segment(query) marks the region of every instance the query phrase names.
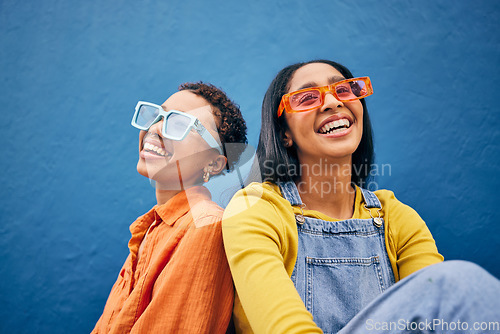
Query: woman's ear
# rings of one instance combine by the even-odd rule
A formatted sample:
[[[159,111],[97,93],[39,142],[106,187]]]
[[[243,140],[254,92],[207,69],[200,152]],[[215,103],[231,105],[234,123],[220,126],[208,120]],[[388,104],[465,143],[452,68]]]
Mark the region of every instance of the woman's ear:
[[[227,161],[227,158],[223,155],[219,155],[209,163],[209,169],[208,169],[211,175],[215,175],[219,174],[225,169]]]
[[[291,147],[293,145],[293,141],[290,130],[288,129],[284,131],[282,135],[283,141],[283,145],[287,148]]]

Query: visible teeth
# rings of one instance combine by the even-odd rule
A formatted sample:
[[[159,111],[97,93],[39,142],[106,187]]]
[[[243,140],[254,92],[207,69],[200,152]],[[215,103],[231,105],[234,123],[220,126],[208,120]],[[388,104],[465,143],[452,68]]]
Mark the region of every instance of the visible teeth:
[[[328,133],[335,133],[340,132],[344,130],[344,128],[340,128],[333,130],[330,132]]]
[[[162,156],[164,156],[166,155],[166,151],[160,147],[154,145],[150,143],[145,143],[144,145],[144,149],[150,151],[152,151]]]
[[[339,119],[341,120],[336,120],[328,123],[323,126],[319,131],[321,133],[332,133],[337,132],[349,127],[350,126],[350,122],[346,119]],[[332,131],[331,132],[332,129],[336,129]]]

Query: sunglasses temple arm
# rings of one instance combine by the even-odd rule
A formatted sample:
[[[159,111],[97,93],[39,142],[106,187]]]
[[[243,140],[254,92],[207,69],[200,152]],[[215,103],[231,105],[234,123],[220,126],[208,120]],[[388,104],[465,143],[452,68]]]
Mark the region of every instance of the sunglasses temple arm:
[[[214,137],[210,134],[202,124],[197,120],[194,125],[196,130],[200,135],[209,145],[209,146],[218,150],[220,154],[224,154],[221,147],[217,142]]]
[[[283,101],[281,101],[278,107],[278,117],[280,117],[285,110],[285,107]]]

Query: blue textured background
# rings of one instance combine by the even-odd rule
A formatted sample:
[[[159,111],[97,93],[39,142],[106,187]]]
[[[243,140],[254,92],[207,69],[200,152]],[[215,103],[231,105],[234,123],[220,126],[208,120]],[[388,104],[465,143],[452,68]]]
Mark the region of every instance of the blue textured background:
[[[471,259],[499,277],[499,161],[500,121],[498,104],[500,45],[499,23],[500,1],[404,0],[378,1],[199,1],[26,1],[0,0],[0,5],[0,105],[2,109],[1,137],[0,212],[0,332],[5,333],[89,333],[102,311],[107,296],[127,253],[128,225],[155,203],[154,193],[147,180],[136,173],[138,132],[128,124],[138,99],[161,103],[184,81],[203,80],[223,87],[241,106],[249,127],[250,144],[256,145],[260,126],[260,105],[267,86],[278,71],[290,63],[318,58],[334,59],[348,66],[357,75],[370,75],[376,93],[368,99],[376,140],[377,163],[391,165],[391,174],[378,177],[378,186],[392,189],[399,199],[415,208],[426,221],[446,259]]]

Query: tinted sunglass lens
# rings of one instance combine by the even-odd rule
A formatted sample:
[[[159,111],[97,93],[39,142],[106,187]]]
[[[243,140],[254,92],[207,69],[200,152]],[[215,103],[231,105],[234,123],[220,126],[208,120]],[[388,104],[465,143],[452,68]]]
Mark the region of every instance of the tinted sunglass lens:
[[[361,97],[367,94],[366,85],[366,83],[362,80],[355,80],[357,81],[350,82],[351,88],[352,93],[357,97]]]
[[[293,110],[302,110],[306,109],[313,108],[321,104],[321,93],[317,90],[309,90],[304,92],[300,92],[292,95],[289,99],[290,105]]]
[[[362,80],[353,81],[339,84],[335,87],[337,95],[341,100],[347,100],[354,99],[362,97],[366,94],[366,83]]]
[[[169,115],[165,121],[166,122],[165,126],[166,132],[169,138],[181,140],[188,129],[191,120],[189,117],[182,115],[173,113]]]
[[[156,107],[145,105],[141,105],[135,122],[140,126],[143,127],[147,127],[151,126],[153,122],[156,118],[158,116],[159,112],[158,108]]]

